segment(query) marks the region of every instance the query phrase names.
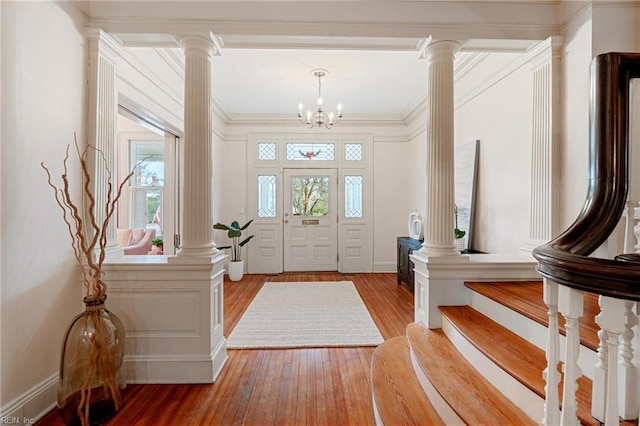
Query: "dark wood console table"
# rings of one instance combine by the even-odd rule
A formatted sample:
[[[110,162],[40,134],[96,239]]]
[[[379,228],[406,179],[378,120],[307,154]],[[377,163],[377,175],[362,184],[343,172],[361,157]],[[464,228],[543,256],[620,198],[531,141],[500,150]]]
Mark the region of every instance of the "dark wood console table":
[[[398,284],[404,283],[408,287],[410,291],[414,292],[414,265],[409,257],[414,250],[419,250],[422,246],[422,240],[417,240],[407,237],[397,237],[397,280]]]

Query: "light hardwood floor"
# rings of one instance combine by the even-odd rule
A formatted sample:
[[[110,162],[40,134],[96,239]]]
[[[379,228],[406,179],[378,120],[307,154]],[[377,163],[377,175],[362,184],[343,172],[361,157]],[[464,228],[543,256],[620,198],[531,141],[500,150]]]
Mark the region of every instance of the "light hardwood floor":
[[[125,406],[107,425],[375,425],[370,384],[370,366],[374,347],[355,348],[329,348],[266,350],[228,350],[229,358],[222,372],[214,384],[196,385],[128,385]],[[365,274],[303,273],[272,276],[258,275],[247,275],[239,282],[225,281],[224,319],[225,335],[229,335],[264,282],[269,281],[353,281],[369,311],[385,339],[405,334],[405,326],[413,321],[413,294],[396,282],[396,274]],[[55,409],[39,422],[39,426],[56,426],[64,424]]]

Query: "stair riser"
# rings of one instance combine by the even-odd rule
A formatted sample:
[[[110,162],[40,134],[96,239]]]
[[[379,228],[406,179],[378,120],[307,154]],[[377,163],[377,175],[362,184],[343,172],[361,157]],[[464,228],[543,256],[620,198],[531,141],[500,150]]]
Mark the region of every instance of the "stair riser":
[[[544,417],[544,399],[514,378],[498,366],[480,351],[472,344],[443,316],[442,323],[442,329],[447,336],[453,343],[461,354],[468,360],[470,364],[486,378],[492,385],[501,390],[504,395],[527,414],[530,418],[536,421],[541,421]]]
[[[504,327],[512,331],[539,348],[545,351],[548,331],[546,327],[498,303],[493,300],[473,291],[470,291],[469,300],[469,305],[478,311]],[[581,345],[578,366],[582,369],[582,374],[590,379],[593,379],[593,367],[597,362],[596,352],[588,348]],[[564,361],[565,357],[566,338],[560,334],[560,359]]]

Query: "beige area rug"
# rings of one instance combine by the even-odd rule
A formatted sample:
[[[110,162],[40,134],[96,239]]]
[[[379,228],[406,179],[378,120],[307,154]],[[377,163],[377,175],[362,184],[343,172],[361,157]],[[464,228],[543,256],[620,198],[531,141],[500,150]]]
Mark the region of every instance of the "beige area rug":
[[[346,347],[359,346],[376,346],[384,340],[352,282],[347,280],[339,282],[267,282],[258,293],[229,337],[226,346],[231,349],[254,348]]]

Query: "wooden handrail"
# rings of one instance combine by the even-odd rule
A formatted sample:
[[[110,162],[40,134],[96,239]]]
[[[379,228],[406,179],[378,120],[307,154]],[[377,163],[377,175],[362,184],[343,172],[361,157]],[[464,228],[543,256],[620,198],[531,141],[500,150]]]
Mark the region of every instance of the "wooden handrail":
[[[591,63],[590,139],[589,148],[589,182],[587,196],[582,210],[573,224],[559,236],[550,242],[534,249],[533,254],[539,263],[537,269],[545,277],[569,287],[607,296],[640,301],[640,267],[632,262],[587,257],[605,241],[617,226],[627,200],[629,169],[628,165],[629,147],[629,96],[631,79],[640,77],[640,54],[626,53],[607,53],[597,56]]]

